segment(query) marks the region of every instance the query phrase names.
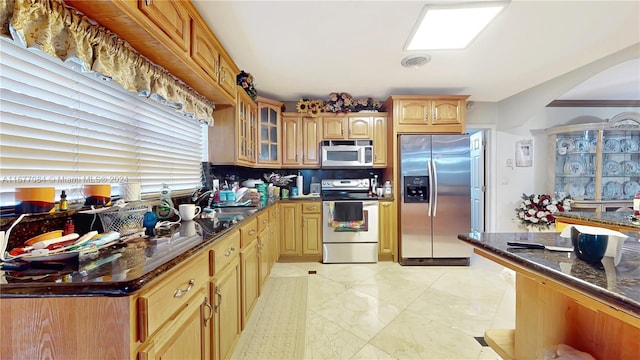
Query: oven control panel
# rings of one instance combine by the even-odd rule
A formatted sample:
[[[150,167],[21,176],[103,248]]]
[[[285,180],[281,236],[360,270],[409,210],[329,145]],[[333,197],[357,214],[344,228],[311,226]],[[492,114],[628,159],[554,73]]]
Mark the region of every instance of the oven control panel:
[[[363,179],[322,179],[321,186],[323,190],[368,190],[370,185],[370,179],[367,178]]]

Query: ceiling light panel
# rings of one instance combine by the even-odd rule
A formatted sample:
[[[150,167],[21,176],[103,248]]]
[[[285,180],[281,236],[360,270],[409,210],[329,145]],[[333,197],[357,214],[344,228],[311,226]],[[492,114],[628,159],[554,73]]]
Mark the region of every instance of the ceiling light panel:
[[[489,23],[505,6],[505,3],[484,3],[467,3],[462,5],[448,6],[426,6],[422,16],[405,49],[410,50],[427,50],[460,49],[465,48]]]

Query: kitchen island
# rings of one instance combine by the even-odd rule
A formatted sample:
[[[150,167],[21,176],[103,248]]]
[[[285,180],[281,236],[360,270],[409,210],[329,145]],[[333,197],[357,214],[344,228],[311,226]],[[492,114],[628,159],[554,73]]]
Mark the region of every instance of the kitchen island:
[[[516,310],[515,329],[490,329],[485,332],[485,338],[491,347],[504,359],[540,359],[545,357],[545,352],[559,344],[566,344],[590,354],[598,359],[640,359],[640,267],[640,243],[634,234],[624,243],[622,258],[618,266],[614,266],[612,258],[605,257],[599,264],[593,265],[576,258],[574,252],[554,252],[545,250],[510,247],[506,242],[529,242],[555,246],[571,246],[570,239],[560,237],[558,233],[475,233],[458,235],[459,239],[474,246],[474,252],[516,272]]]
[[[561,232],[565,225],[571,224],[592,226],[601,227],[623,232],[640,232],[640,222],[634,221],[632,219],[633,211],[621,211],[599,212],[570,212],[559,212],[554,214],[556,221],[556,230]]]

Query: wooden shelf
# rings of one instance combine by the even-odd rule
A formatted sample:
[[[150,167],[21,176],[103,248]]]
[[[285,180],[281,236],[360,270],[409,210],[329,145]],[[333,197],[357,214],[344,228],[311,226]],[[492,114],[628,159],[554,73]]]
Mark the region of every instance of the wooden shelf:
[[[492,329],[490,330],[486,330],[484,334],[484,338],[487,343],[493,350],[505,360],[514,359],[515,329]]]

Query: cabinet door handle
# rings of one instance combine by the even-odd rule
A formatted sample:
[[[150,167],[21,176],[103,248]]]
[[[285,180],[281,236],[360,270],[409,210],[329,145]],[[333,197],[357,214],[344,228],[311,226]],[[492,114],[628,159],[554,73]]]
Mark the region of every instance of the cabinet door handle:
[[[146,6],[150,6],[152,4],[152,0],[145,0],[145,2]]]
[[[309,210],[315,210],[318,208],[315,206],[311,206],[306,208]]]
[[[216,288],[215,293],[218,298],[218,302],[215,306],[215,312],[218,313],[222,302],[222,295],[219,287],[216,286]]]
[[[386,203],[382,203],[382,206],[386,207],[390,206],[390,204],[385,202]]]
[[[225,251],[224,255],[227,257],[229,257],[235,250],[234,246],[233,248],[232,246],[229,250]]]
[[[255,234],[256,231],[253,229],[251,230],[250,230],[248,234],[251,235]]]
[[[195,279],[190,279],[192,280],[189,280],[187,288],[183,289],[179,289],[174,293],[174,297],[177,298],[182,296],[188,292],[192,289],[195,283]]]
[[[208,322],[213,316],[213,314],[214,310],[212,306],[209,302],[208,297],[205,297],[204,304],[209,310],[209,316],[204,319],[204,326],[206,327],[208,323]]]
[[[268,221],[268,219],[264,219],[263,222],[264,223],[266,224]]]

